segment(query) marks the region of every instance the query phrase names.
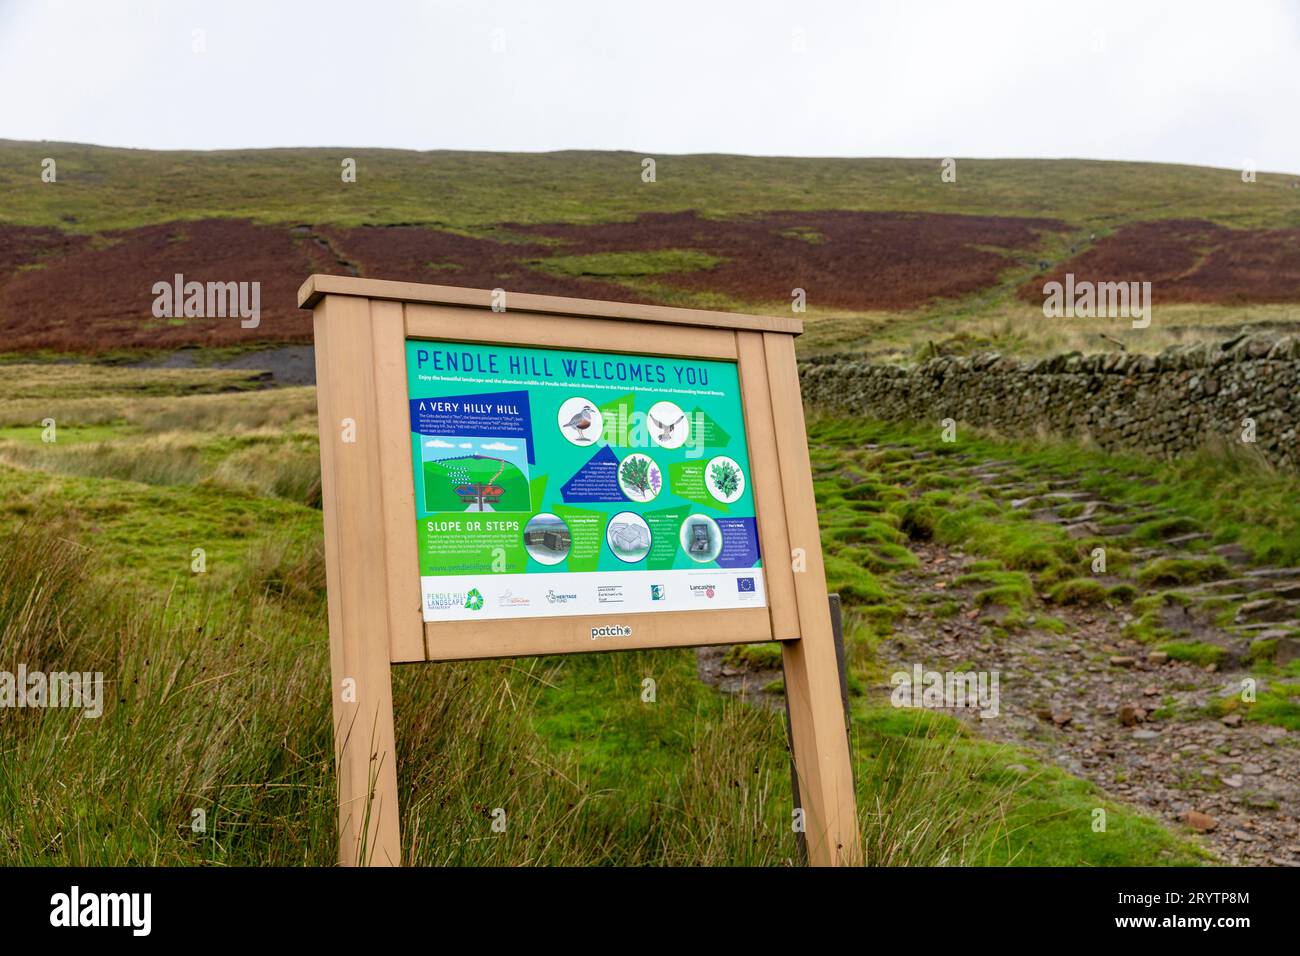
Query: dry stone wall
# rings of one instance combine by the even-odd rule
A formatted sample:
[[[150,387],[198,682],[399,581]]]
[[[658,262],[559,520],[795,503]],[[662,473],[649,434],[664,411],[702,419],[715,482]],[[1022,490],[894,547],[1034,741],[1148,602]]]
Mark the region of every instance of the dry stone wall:
[[[800,363],[803,394],[807,404],[888,421],[939,423],[948,417],[961,424],[990,428],[1012,435],[1029,435],[1041,430],[1064,436],[1088,436],[1103,448],[1172,458],[1206,446],[1241,443],[1253,420],[1256,449],[1278,467],[1300,472],[1300,337],[1257,334],[1239,336],[1225,342],[1173,347],[1155,356],[1117,352],[1084,356],[1077,353],[1025,361],[992,353],[958,357],[938,357],[911,367],[879,365],[847,355],[819,357]]]

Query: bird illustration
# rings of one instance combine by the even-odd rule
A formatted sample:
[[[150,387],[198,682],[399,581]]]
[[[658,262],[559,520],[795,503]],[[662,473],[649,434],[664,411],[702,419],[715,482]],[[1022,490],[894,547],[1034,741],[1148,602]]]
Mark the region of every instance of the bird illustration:
[[[592,440],[582,433],[593,424],[592,414],[596,411],[589,405],[584,404],[581,410],[575,414],[563,427],[574,429],[579,442],[588,442]]]
[[[660,431],[658,438],[659,444],[665,444],[673,440],[673,431],[685,418],[684,413],[674,422],[667,424],[656,419],[653,415],[649,416],[651,421]]]

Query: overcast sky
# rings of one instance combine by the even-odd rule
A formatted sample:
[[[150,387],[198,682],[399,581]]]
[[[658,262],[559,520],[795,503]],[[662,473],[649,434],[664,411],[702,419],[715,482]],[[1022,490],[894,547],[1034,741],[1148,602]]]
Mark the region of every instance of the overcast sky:
[[[167,149],[318,145],[509,150],[626,149],[648,154],[697,152],[829,156],[1079,157],[1173,162],[1300,172],[1300,0],[1087,2],[800,0],[184,0],[0,0],[0,136]]]

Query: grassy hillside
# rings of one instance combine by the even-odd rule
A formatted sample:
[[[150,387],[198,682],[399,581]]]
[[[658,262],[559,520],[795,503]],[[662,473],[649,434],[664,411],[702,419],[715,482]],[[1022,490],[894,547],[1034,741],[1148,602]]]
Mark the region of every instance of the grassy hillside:
[[[939,161],[660,156],[650,184],[635,153],[503,154],[334,149],[167,153],[0,140],[0,487],[0,668],[101,669],[108,684],[103,717],[27,709],[0,726],[0,864],[330,864],[335,828],[315,391],[310,386],[269,390],[250,350],[312,336],[292,296],[304,275],[318,271],[789,315],[792,287],[809,293],[802,350],[860,349],[888,359],[989,347],[1020,353],[1099,348],[1100,333],[1121,334],[1135,351],[1222,333],[1242,323],[1300,324],[1300,177],[1147,164],[959,159],[957,183],[941,182]],[[1038,738],[991,738],[951,715],[891,708],[886,682],[908,638],[919,655],[946,645],[958,672],[1030,640],[1072,644],[1083,676],[1107,667],[1121,623],[1188,671],[1219,646],[1182,640],[1160,617],[1166,594],[1145,584],[1168,557],[1137,557],[1170,534],[1195,529],[1194,561],[1212,544],[1236,546],[1254,561],[1297,562],[1297,483],[1235,462],[1127,463],[1088,449],[964,437],[959,454],[927,432],[812,416],[810,438],[830,586],[844,597],[861,825],[870,864],[1191,865],[1211,858],[1172,813],[1137,800],[1125,781],[1057,764]],[[406,859],[414,863],[788,865],[796,858],[783,716],[708,687],[693,650],[398,668],[393,679]],[[1131,334],[1107,321],[1045,322],[1033,296],[1045,278],[1077,266],[1152,278],[1160,306],[1150,330]],[[1094,542],[1022,512],[1013,487],[1046,498],[1068,477],[1132,510],[1177,509],[1108,539],[1118,575],[1104,587],[1077,576]],[[178,271],[198,280],[259,281],[262,323],[151,314],[151,284]],[[1298,721],[1300,665],[1256,660],[1250,673],[1272,682],[1245,720],[1279,730]],[[731,649],[724,659],[780,702],[774,644]],[[1158,700],[1171,735],[1205,723],[1232,700]],[[124,368],[119,364],[181,348],[199,365],[238,356],[244,370]],[[1185,597],[1226,615],[1245,601],[1216,594]],[[932,574],[938,552],[963,572],[948,586]],[[1075,609],[1062,595],[1098,591],[1098,603]],[[1008,703],[1023,707],[1026,682],[1007,681]],[[358,182],[340,182],[342,158],[357,159]],[[40,182],[43,158],[57,160],[58,182]],[[1237,757],[1207,746],[1195,766]],[[508,833],[491,830],[495,807],[509,812]],[[639,696],[646,676],[658,686],[653,705]],[[1006,484],[990,498],[993,465]]]
[[[85,393],[65,398],[65,387],[85,367],[11,366],[0,385],[0,669],[100,670],[106,678],[104,713],[94,718],[69,710],[23,710],[0,725],[0,864],[330,865],[336,846],[328,667],[313,390],[256,391],[237,373],[97,369]],[[717,693],[699,681],[695,654],[687,650],[397,668],[394,685],[405,857],[420,864],[563,864],[790,865],[796,858],[783,716]],[[870,594],[878,579],[865,566],[845,580],[855,708],[854,762],[868,862],[877,865],[1039,864],[1044,865],[1191,864],[1208,858],[1193,841],[1020,748],[982,740],[950,716],[894,710],[863,688],[883,667],[875,656],[884,621]],[[870,515],[828,508],[826,519],[851,536]],[[1104,840],[1090,826],[1095,808],[1105,807],[1111,824]],[[56,442],[42,441],[41,410],[59,421]],[[507,809],[508,832],[493,833],[491,810]],[[655,702],[641,700],[645,677],[657,682]],[[204,810],[206,829],[193,830],[194,810]]]
[[[570,151],[538,154],[326,148],[195,152],[167,152],[0,140],[0,222],[90,233],[170,221],[222,217],[248,217],[260,223],[329,223],[339,226],[418,224],[471,233],[506,223],[588,223],[630,219],[641,213],[697,210],[707,216],[730,217],[763,210],[897,211],[1058,218],[1080,228],[1097,229],[1148,219],[1205,219],[1233,227],[1287,227],[1300,222],[1300,174],[1259,174],[1256,184],[1242,184],[1239,171],[1175,165],[1073,160],[958,160],[956,183],[941,182],[940,159],[837,159],[763,158],[722,155],[656,156],[656,183],[641,182],[642,154]],[[59,183],[47,187],[39,178],[44,157],[56,159]],[[339,165],[345,157],[357,160],[357,182],[342,184]]]
[[[1221,338],[1243,323],[1300,326],[1300,176],[1264,173],[1244,184],[1239,171],[1152,164],[1064,160],[958,160],[956,182],[943,182],[940,159],[807,159],[704,155],[656,157],[655,182],[642,181],[642,155],[591,151],[521,154],[335,149],[163,152],[0,140],[0,339],[16,352],[96,353],[310,341],[310,324],[293,297],[304,276],[319,272],[714,309],[788,313],[799,289],[806,298],[804,351],[862,349],[885,360],[990,347],[1023,354],[1114,348],[1104,335],[1123,337],[1129,350],[1153,352],[1177,342]],[[1042,321],[1043,284],[1068,272],[1093,281],[1149,281],[1159,314],[1148,329],[1130,335],[1123,320]],[[179,273],[202,280],[259,282],[262,292],[261,322],[250,330],[220,319],[153,315],[153,283]],[[342,160],[356,160],[356,182],[342,182]],[[57,182],[40,179],[45,158],[56,162]]]

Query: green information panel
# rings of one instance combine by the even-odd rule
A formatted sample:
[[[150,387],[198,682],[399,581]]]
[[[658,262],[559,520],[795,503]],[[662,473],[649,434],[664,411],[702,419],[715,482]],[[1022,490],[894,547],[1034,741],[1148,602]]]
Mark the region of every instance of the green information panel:
[[[736,365],[725,362],[502,346],[487,346],[407,340],[406,354],[423,612],[425,621],[440,621],[764,606],[766,602]]]

